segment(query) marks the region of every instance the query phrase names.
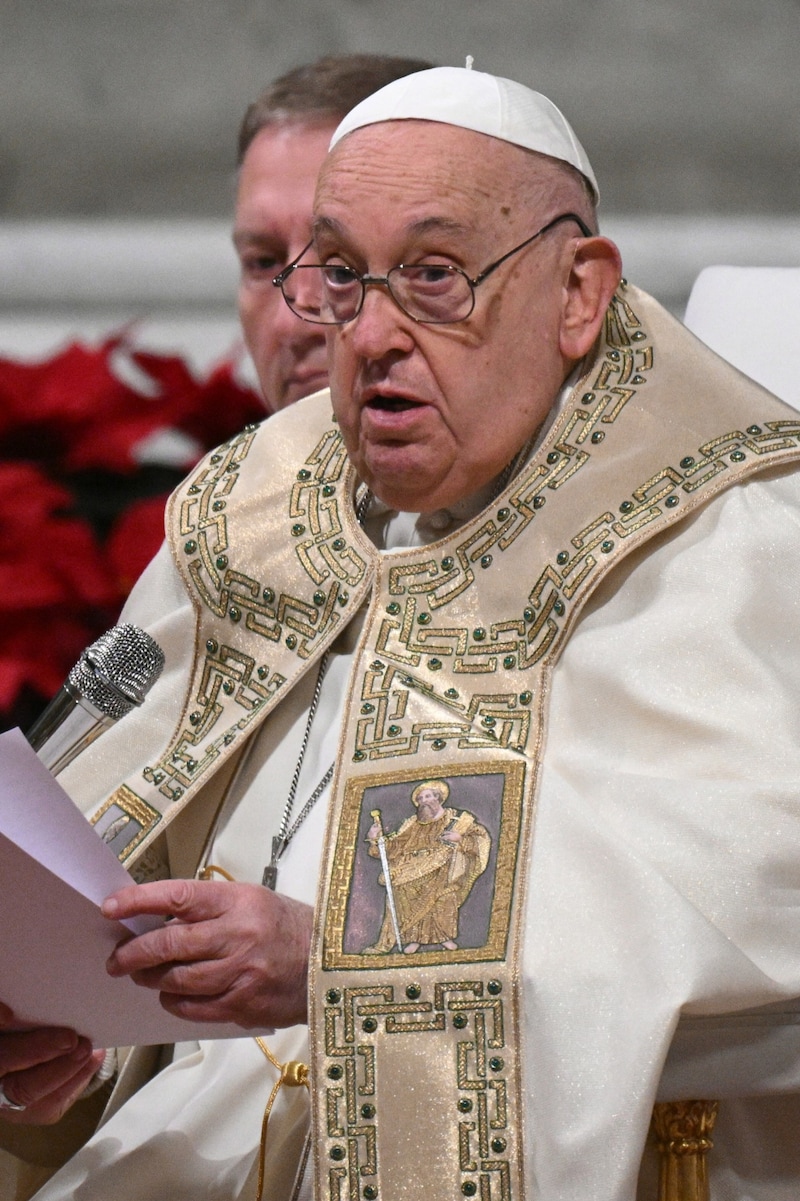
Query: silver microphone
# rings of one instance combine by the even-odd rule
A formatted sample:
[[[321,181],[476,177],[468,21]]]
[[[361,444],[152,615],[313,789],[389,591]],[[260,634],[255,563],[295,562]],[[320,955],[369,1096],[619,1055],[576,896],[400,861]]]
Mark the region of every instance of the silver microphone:
[[[157,642],[143,630],[131,624],[121,624],[110,629],[85,650],[70,672],[65,683],[26,735],[30,744],[53,775],[57,775],[84,749],[109,727],[135,707],[141,705],[146,695],[158,678],[164,666],[164,654]]]

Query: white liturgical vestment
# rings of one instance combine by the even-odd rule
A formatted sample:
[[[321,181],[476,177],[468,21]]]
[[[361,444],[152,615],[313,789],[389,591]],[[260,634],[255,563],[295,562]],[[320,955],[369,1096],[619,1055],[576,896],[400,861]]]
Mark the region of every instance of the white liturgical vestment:
[[[637,1186],[653,1103],[690,1078],[689,1051],[663,1071],[679,1019],[704,1050],[709,1096],[723,1095],[711,1164],[712,1201],[795,1201],[800,1183],[800,1106],[791,1094],[800,1072],[789,1059],[748,1078],[714,1058],[715,1038],[761,1030],[762,1017],[736,1017],[742,1011],[771,1005],[785,1015],[800,992],[800,558],[800,477],[788,461],[741,480],[629,551],[587,598],[552,671],[542,746],[535,826],[521,924],[520,1017],[522,1187],[526,1201],[632,1201],[652,1184]],[[248,1201],[255,1196],[261,1117],[276,1075],[254,1038],[187,1045],[124,1104],[115,1100],[96,1134],[37,1194],[38,1201],[150,1201]],[[61,778],[88,814],[102,805],[110,790],[157,759],[184,704],[188,674],[198,652],[192,601],[172,558],[164,549],[133,592],[124,618],[148,629],[165,649],[168,667],[134,724],[121,723]],[[261,729],[208,839],[204,857],[240,880],[260,881],[283,810],[316,678],[316,668],[301,676]],[[341,749],[340,726],[364,610],[360,604],[332,648],[297,794],[299,807]],[[311,1196],[314,1155],[304,1165],[309,1099],[304,1089],[282,1089],[269,1125],[264,1196],[275,1201]],[[296,832],[279,863],[278,890],[314,905],[328,830],[327,793]],[[437,545],[451,519],[439,513],[388,526],[383,566],[390,567],[396,546]],[[430,1166],[416,1160],[408,1129],[399,1123],[395,1161],[406,1164],[408,1197],[429,1187]],[[306,1029],[294,1027],[266,1039],[277,1060],[309,1059]],[[428,1099],[412,1077],[402,1103],[411,1110]],[[314,397],[273,420],[297,421],[321,402]],[[771,1094],[744,1102],[724,1097],[755,1090]],[[754,423],[762,393],[753,387]]]

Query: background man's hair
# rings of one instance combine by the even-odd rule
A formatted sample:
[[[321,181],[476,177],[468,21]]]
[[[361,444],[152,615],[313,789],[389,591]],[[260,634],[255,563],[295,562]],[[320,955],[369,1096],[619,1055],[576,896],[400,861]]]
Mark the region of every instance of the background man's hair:
[[[247,109],[239,131],[237,165],[241,165],[250,143],[261,129],[268,125],[294,121],[309,124],[337,122],[359,102],[394,80],[431,67],[432,63],[420,59],[367,54],[325,56],[313,62],[292,69],[269,84]]]

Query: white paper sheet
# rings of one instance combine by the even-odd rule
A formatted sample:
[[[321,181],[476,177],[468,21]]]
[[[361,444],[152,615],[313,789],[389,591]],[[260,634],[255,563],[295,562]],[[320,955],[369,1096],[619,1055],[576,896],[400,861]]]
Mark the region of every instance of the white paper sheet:
[[[159,918],[136,919],[123,925],[103,917],[98,906],[111,893],[134,881],[36,756],[19,729],[0,735],[0,1000],[12,1008],[20,1025],[55,1025],[71,1027],[100,1047],[152,1044],[205,1038],[244,1037],[251,1033],[233,1024],[189,1022],[169,1014],[160,1006],[157,991],[136,985],[128,977],[111,978],[104,965],[115,944],[132,930],[137,933],[161,923]]]

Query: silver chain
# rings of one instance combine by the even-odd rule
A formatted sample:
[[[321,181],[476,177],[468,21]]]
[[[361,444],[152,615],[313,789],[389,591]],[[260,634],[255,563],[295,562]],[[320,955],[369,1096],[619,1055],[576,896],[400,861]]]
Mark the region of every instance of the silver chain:
[[[274,890],[276,886],[279,861],[292,839],[331,781],[335,770],[335,761],[330,765],[304,804],[294,821],[290,824],[301,772],[321,692],[323,682],[329,662],[329,653],[327,650],[321,660],[316,683],[296,764],[278,832],[273,838],[270,863],[264,867],[261,884]],[[356,506],[356,516],[359,524],[363,524],[371,499],[371,492],[366,488]]]

